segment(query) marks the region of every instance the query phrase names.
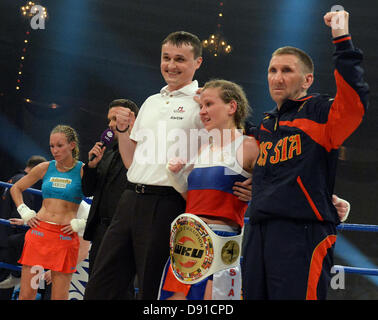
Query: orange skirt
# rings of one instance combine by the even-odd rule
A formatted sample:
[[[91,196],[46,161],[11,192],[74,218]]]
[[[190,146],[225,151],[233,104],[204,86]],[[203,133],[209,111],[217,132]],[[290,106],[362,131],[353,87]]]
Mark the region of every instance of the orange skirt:
[[[25,241],[23,251],[19,263],[25,265],[32,266],[39,265],[46,269],[66,273],[73,273],[76,271],[80,242],[77,233],[75,233],[68,235],[62,232],[61,229],[64,225],[51,224],[46,222],[40,221],[39,227],[29,229],[25,236]]]

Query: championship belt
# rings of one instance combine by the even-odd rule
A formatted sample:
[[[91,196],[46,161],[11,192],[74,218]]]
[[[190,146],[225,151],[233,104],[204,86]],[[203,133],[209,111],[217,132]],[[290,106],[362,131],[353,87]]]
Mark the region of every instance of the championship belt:
[[[187,284],[194,284],[219,271],[239,265],[241,252],[242,233],[235,236],[225,237],[219,236],[214,233],[206,223],[197,216],[189,213],[185,213],[178,216],[171,224],[170,249],[171,264],[174,275],[181,282]]]

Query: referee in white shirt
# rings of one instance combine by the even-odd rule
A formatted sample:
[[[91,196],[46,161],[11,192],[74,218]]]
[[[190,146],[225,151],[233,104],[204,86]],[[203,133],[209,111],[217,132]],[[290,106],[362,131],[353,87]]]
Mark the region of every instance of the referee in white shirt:
[[[187,32],[180,31],[172,33],[162,42],[161,53],[161,73],[167,84],[159,93],[151,96],[142,105],[136,121],[132,110],[122,110],[117,115],[117,126],[120,152],[124,163],[128,170],[128,188],[122,195],[110,226],[104,238],[93,267],[92,276],[86,288],[85,299],[118,299],[124,295],[117,291],[115,283],[121,278],[131,282],[137,274],[138,299],[157,299],[158,292],[162,271],[169,256],[170,223],[180,214],[185,212],[185,202],[181,195],[173,189],[168,181],[165,167],[170,158],[169,151],[175,148],[175,142],[170,135],[171,132],[190,138],[190,129],[199,129],[203,127],[199,117],[199,106],[193,99],[198,89],[198,82],[192,79],[202,63],[202,46],[198,37]],[[185,143],[188,151],[190,145],[187,139]],[[247,190],[239,186],[241,192]]]

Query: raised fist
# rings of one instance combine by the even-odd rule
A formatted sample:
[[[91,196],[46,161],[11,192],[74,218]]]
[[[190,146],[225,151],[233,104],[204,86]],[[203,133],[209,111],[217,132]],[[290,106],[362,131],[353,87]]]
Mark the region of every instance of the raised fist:
[[[116,116],[116,130],[119,132],[123,132],[124,130],[131,129],[131,128],[135,121],[135,113],[133,112],[128,108],[126,108],[122,107],[122,108],[117,109]]]
[[[327,13],[324,17],[324,21],[326,25],[332,29],[332,34],[333,38],[349,34],[349,14],[347,11],[343,10],[341,11],[332,11]]]

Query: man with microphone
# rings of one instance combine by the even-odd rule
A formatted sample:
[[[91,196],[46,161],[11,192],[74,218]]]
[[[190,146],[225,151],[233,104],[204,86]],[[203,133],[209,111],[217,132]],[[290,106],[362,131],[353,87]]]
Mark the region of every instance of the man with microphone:
[[[88,197],[93,196],[93,199],[83,238],[92,242],[91,249],[89,255],[89,281],[91,281],[91,274],[95,261],[96,256],[104,235],[110,223],[117,206],[119,200],[126,187],[127,179],[127,170],[123,164],[118,147],[118,133],[115,126],[115,115],[120,109],[127,108],[133,111],[137,116],[139,109],[133,101],[125,99],[118,99],[113,101],[109,104],[107,117],[110,134],[106,137],[102,137],[103,142],[97,142],[89,152],[89,162],[84,166],[83,170],[82,187],[84,195]],[[132,299],[134,296],[134,287],[127,284],[123,284],[121,278],[117,281],[120,291],[125,293],[124,299]],[[107,145],[105,144],[112,138],[110,133],[114,134],[113,140]]]

